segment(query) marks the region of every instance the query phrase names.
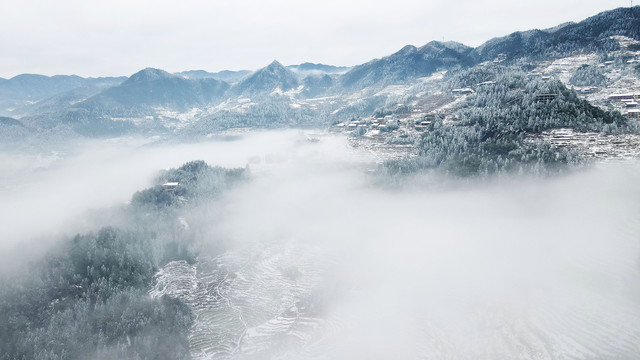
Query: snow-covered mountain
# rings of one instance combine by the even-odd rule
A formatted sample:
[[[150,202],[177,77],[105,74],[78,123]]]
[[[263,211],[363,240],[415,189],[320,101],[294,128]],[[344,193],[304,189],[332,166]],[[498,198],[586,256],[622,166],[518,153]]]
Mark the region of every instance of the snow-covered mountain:
[[[111,88],[79,104],[78,107],[93,109],[97,108],[108,109],[115,107],[134,108],[142,108],[158,106],[184,109],[194,106],[201,106],[210,104],[221,98],[229,87],[227,83],[210,78],[198,79],[188,79],[177,75],[173,75],[160,69],[146,68],[132,75],[120,85]]]
[[[123,77],[85,78],[74,75],[69,76],[65,75],[48,76],[33,74],[22,74],[9,79],[4,79],[0,78],[0,115],[16,116],[14,115],[22,116],[30,111],[24,108],[63,94],[76,94],[80,96],[70,96],[69,102],[59,104],[59,107],[69,106],[71,102],[83,99],[85,94],[96,93],[109,87],[116,86],[127,78]]]
[[[20,75],[8,80],[0,79],[0,114],[17,118],[29,129],[43,134],[42,130],[81,116],[86,127],[111,121],[130,122],[125,128],[143,132],[170,132],[197,124],[189,134],[237,126],[283,126],[309,124],[329,124],[381,114],[390,114],[399,109],[411,109],[415,118],[439,111],[448,112],[453,107],[461,89],[468,93],[481,83],[490,84],[498,73],[524,70],[535,76],[559,79],[568,86],[614,84],[620,92],[636,91],[639,71],[635,67],[635,61],[640,59],[640,6],[607,11],[577,23],[565,23],[549,29],[524,31],[493,39],[475,48],[455,42],[432,41],[420,47],[407,45],[395,53],[351,68],[312,63],[284,66],[276,61],[256,71],[222,71],[214,73],[198,69],[172,74],[162,70],[149,68],[140,71],[127,78],[108,78],[86,79],[76,76],[60,76]],[[577,56],[583,57],[566,61],[574,65],[560,72],[548,67],[548,62],[560,59],[572,59]],[[602,96],[589,95],[603,107]],[[465,76],[459,74],[473,69]],[[590,84],[590,78],[599,80]]]
[[[276,90],[284,92],[297,88],[299,84],[298,79],[295,73],[285,67],[277,61],[274,60],[271,64],[253,73],[240,82],[231,89],[232,94],[237,95],[251,96],[260,95],[267,95]]]
[[[362,88],[377,84],[385,85],[404,82],[410,79],[427,76],[439,70],[443,70],[458,66],[469,66],[474,63],[469,55],[473,49],[462,44],[454,42],[444,42],[433,41],[419,48],[411,45],[405,46],[399,51],[389,56],[366,63],[355,67],[341,77],[341,84],[348,88]]]

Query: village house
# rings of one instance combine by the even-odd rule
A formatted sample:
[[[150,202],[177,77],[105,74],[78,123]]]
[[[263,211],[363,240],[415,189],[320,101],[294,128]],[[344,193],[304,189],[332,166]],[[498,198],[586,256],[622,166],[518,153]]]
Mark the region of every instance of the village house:
[[[452,93],[462,95],[466,95],[474,93],[474,90],[470,88],[460,88],[458,89],[454,89],[453,88]]]
[[[176,189],[179,185],[179,183],[177,182],[167,182],[163,184],[162,185],[163,189],[168,191]]]
[[[535,100],[536,102],[540,102],[547,103],[555,99],[558,95],[559,94],[537,94]]]
[[[622,94],[613,94],[609,96],[609,99],[612,100],[621,100],[619,101],[626,100],[637,100],[640,96],[640,94],[629,93],[626,93]]]

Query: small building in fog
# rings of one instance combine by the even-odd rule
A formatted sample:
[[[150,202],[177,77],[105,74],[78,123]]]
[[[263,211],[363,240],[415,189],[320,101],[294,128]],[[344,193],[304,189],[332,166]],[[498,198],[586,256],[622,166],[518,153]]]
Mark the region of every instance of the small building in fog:
[[[166,190],[172,190],[176,189],[179,185],[179,183],[177,182],[165,182],[167,183],[162,184],[163,189]]]

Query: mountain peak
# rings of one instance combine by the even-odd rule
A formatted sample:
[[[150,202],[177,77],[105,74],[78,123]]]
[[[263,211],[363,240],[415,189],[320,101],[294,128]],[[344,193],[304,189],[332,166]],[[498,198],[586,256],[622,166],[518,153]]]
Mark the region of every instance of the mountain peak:
[[[134,82],[143,81],[148,81],[157,80],[165,78],[170,78],[175,76],[165,71],[160,69],[152,68],[148,67],[134,74],[129,77],[128,81],[136,81]]]
[[[298,86],[298,81],[294,73],[290,70],[282,65],[278,61],[274,60],[270,65],[258,70],[238,84],[235,90],[241,93],[253,94],[260,93],[268,93],[277,88],[285,91]]]
[[[440,41],[434,41],[429,42],[420,48],[419,51],[424,52],[430,50],[442,50],[446,49],[455,51],[459,53],[466,53],[472,50],[472,48],[465,45],[461,43],[453,41],[448,41],[444,42]]]
[[[286,74],[291,72],[291,71],[276,60],[275,60],[265,67],[256,71],[254,74],[260,74],[258,73],[268,74],[270,74],[266,76],[274,76],[276,77],[287,76]]]
[[[284,67],[281,63],[276,60],[274,60],[266,67],[269,68],[284,68]]]
[[[416,52],[417,52],[417,48],[415,46],[411,45],[407,45],[405,46],[396,53],[404,55],[409,54]]]

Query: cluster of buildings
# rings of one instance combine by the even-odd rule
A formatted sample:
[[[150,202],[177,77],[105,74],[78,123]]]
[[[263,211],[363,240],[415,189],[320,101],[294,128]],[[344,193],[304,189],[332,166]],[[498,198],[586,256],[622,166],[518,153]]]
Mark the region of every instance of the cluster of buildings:
[[[532,72],[527,74],[527,77],[532,78],[538,78],[542,80],[550,80],[552,77],[548,75],[544,75],[543,73],[539,72]]]
[[[362,119],[353,119],[347,122],[339,123],[334,126],[339,130],[353,131],[361,128],[368,130],[378,130],[382,132],[388,131],[390,132],[400,128],[405,129],[409,129],[419,131],[424,131],[435,119],[435,115],[425,115],[417,112],[413,114],[404,114],[400,116],[396,115],[387,115],[383,117],[377,118],[374,117]]]
[[[640,119],[640,109],[638,109],[638,99],[640,99],[640,94],[632,93],[624,93],[622,94],[613,94],[609,96],[609,100],[618,101],[627,109],[627,116],[631,119]]]
[[[354,130],[358,128],[368,128],[378,129],[387,125],[390,125],[393,121],[391,114],[382,118],[354,119],[348,122],[340,123],[336,125],[337,128],[342,129],[350,130]]]

